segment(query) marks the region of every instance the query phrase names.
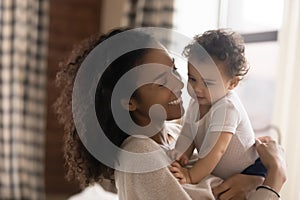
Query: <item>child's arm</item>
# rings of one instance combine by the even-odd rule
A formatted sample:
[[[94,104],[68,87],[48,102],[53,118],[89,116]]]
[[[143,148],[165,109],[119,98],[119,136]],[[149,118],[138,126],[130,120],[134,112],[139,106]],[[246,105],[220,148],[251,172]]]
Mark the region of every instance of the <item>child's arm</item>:
[[[182,165],[186,165],[188,162],[195,148],[195,145],[193,140],[194,138],[194,134],[193,136],[192,131],[189,124],[184,124],[180,134],[176,142],[174,153],[176,154],[175,157],[175,159],[181,163]],[[182,154],[182,155],[179,154],[183,153]]]
[[[197,183],[210,174],[216,166],[222,157],[226,150],[229,144],[232,137],[232,133],[228,132],[221,132],[220,136],[212,150],[208,154],[208,155],[203,158],[198,160],[193,167],[189,169],[190,181],[190,183]]]
[[[188,164],[189,159],[192,155],[195,148],[195,145],[193,141],[192,143],[189,147],[179,158],[180,159],[177,159],[182,166],[183,164],[183,166]]]
[[[179,182],[182,183],[190,183],[194,184],[199,182],[205,177],[209,175],[213,170],[222,157],[226,150],[229,144],[232,137],[232,133],[228,132],[222,132],[215,145],[211,151],[203,158],[198,160],[192,168],[188,169],[182,168],[178,168],[180,167],[171,165],[173,166],[170,169],[173,173],[175,176],[175,172],[178,176],[177,178],[183,179]]]

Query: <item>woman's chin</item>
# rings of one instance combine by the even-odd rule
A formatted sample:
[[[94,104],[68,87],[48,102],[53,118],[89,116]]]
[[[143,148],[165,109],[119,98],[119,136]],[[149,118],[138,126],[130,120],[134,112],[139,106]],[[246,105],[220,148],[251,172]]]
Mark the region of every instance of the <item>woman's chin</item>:
[[[185,111],[182,105],[180,105],[178,109],[175,110],[177,111],[173,111],[169,113],[168,114],[167,120],[175,120],[181,118],[184,114]]]

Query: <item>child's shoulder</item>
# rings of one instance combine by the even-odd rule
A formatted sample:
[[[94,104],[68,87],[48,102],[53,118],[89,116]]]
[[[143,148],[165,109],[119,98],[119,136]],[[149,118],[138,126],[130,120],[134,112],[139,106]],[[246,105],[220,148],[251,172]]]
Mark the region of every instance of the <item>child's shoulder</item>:
[[[214,107],[231,107],[236,108],[240,106],[241,102],[240,103],[240,99],[239,97],[235,91],[230,91],[227,95],[222,98],[214,104]]]

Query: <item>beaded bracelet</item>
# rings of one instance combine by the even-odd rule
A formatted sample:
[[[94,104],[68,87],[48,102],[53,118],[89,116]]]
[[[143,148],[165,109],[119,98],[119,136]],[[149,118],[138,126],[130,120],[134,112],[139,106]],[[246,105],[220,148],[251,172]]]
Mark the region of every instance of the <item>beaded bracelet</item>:
[[[276,194],[277,197],[280,198],[280,196],[275,190],[270,187],[266,185],[261,185],[257,187],[256,190],[262,189],[260,188],[266,189],[273,192],[275,194]]]

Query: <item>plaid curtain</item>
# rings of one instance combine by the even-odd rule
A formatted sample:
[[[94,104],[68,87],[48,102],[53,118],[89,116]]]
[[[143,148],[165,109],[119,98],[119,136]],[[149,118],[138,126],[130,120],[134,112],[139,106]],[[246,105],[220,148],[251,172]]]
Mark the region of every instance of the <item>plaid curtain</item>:
[[[44,169],[44,148],[45,126],[45,103],[46,69],[47,40],[48,24],[48,0],[0,0],[0,199],[44,199],[44,181],[43,177]]]
[[[173,26],[174,1],[175,0],[128,0],[125,4],[125,10],[123,19],[122,23],[124,26],[137,27],[153,27],[172,28]],[[171,36],[161,35],[162,40],[161,40],[164,45],[168,45],[170,41]]]

